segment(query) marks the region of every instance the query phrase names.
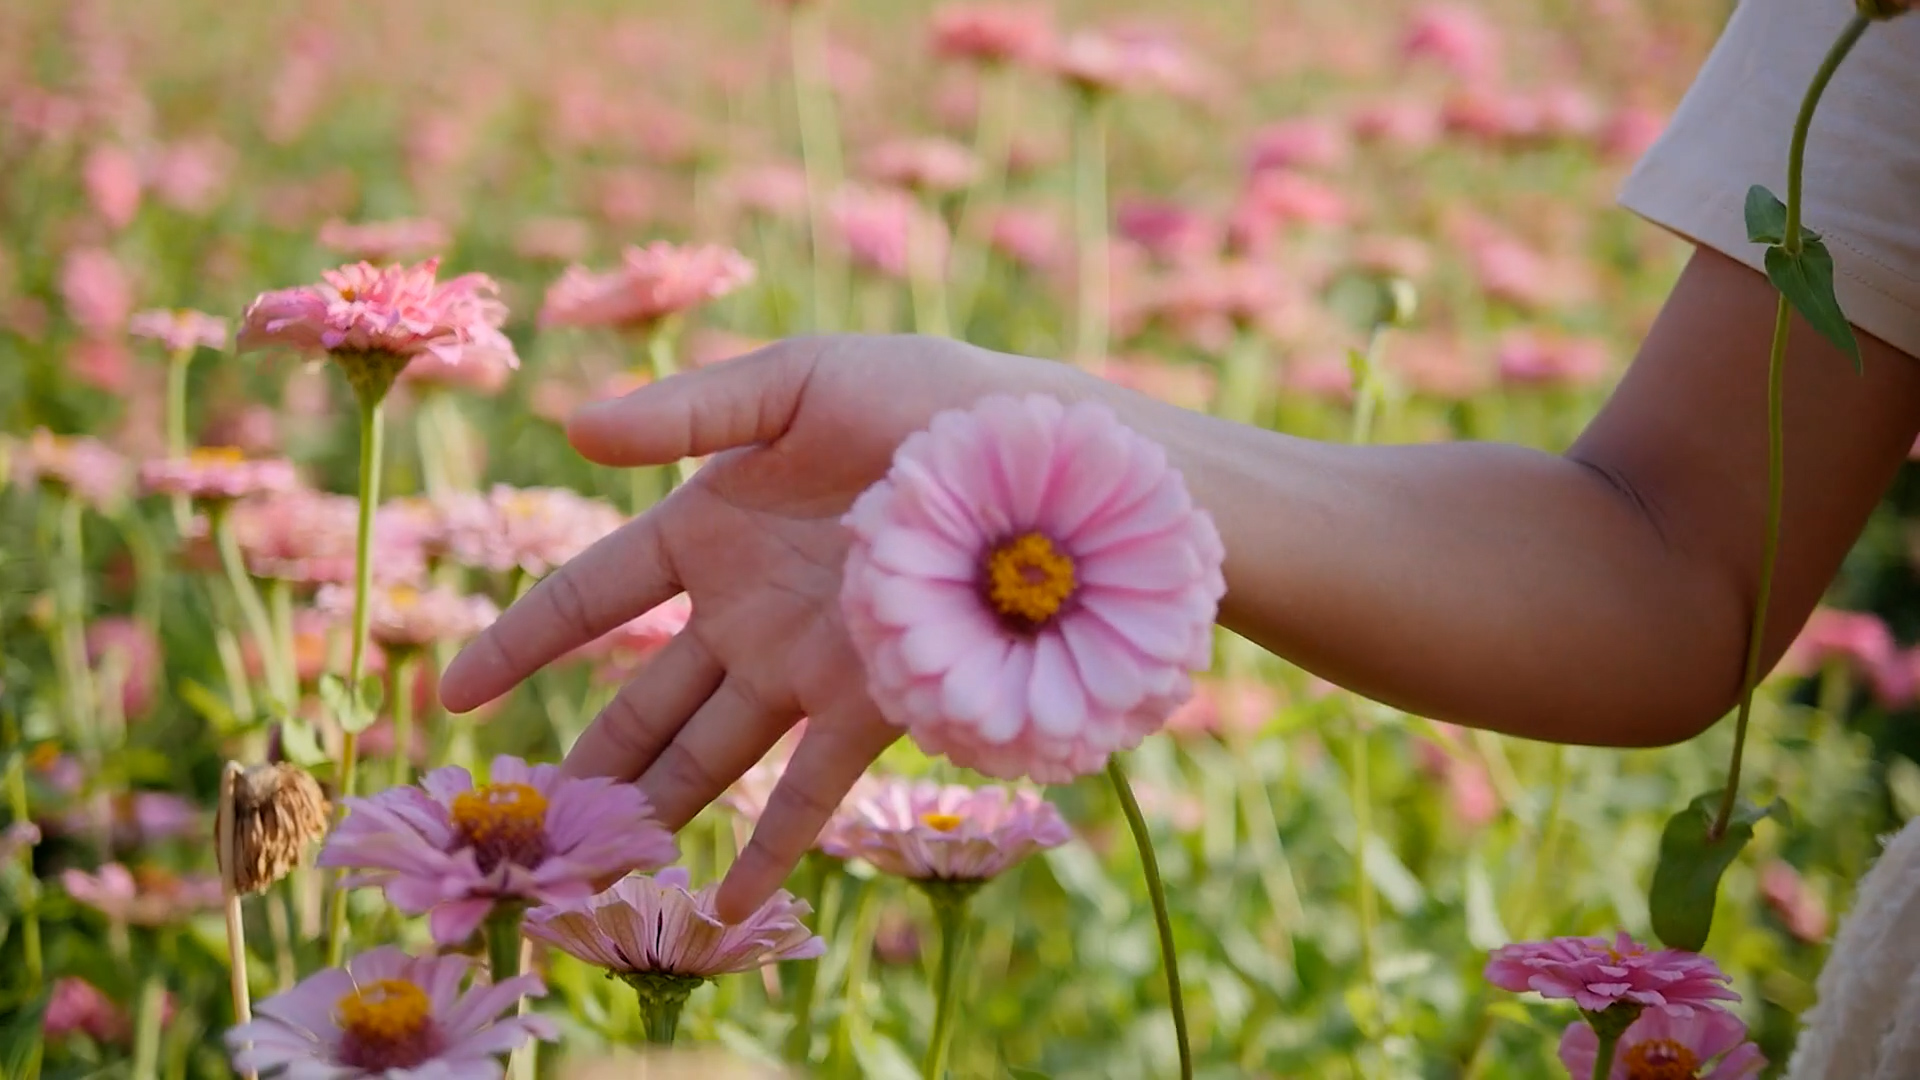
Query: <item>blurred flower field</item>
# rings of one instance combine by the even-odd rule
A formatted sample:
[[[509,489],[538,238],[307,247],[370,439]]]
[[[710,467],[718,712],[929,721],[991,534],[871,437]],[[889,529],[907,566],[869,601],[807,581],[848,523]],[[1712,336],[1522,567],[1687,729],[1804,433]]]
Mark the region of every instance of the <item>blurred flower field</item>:
[[[678,471],[590,466],[565,441],[570,411],[669,374],[806,332],[930,333],[1078,365],[1170,402],[1315,438],[1569,444],[1625,366],[1679,268],[1686,246],[1611,205],[1613,191],[1684,90],[1726,11],[1655,0],[920,4],[873,0],[217,5],[201,0],[17,0],[0,11],[0,804],[0,1077],[211,1077],[231,1074],[229,907],[240,912],[256,1005],[324,969],[346,924],[366,963],[389,997],[354,996],[336,1015],[350,1042],[429,1009],[390,988],[443,977],[431,953],[526,966],[547,993],[486,1031],[548,1040],[513,1055],[513,1075],[588,1075],[593,1059],[658,1034],[634,994],[682,995],[677,1041],[818,1077],[917,1077],[932,1039],[945,900],[907,878],[980,879],[946,1064],[952,1077],[1144,1078],[1178,1075],[1154,918],[1121,805],[1097,777],[1007,796],[939,794],[904,782],[987,783],[902,741],[751,935],[689,937],[675,962],[715,973],[698,984],[611,980],[607,925],[693,910],[763,809],[779,751],[679,833],[676,868],[594,901],[612,923],[529,914],[524,955],[483,940],[487,905],[452,912],[364,889],[338,894],[308,848],[342,798],[342,758],[358,753],[357,795],[398,789],[448,763],[494,774],[483,791],[425,789],[481,852],[476,881],[526,853],[576,859],[576,878],[674,861],[639,807],[495,760],[557,761],[621,683],[687,623],[684,602],[651,611],[471,715],[438,707],[435,673],[531,583],[672,490]],[[1644,752],[1541,745],[1429,722],[1340,691],[1222,634],[1217,661],[1173,719],[1127,758],[1164,877],[1201,1077],[1517,1078],[1556,1075],[1567,1010],[1495,990],[1481,977],[1491,950],[1530,937],[1649,932],[1646,887],[1669,810],[1720,781],[1729,732]],[[1883,835],[1920,809],[1920,771],[1905,754],[1920,657],[1894,638],[1913,629],[1902,485],[1756,707],[1749,787],[1792,804],[1791,821],[1766,824],[1726,878],[1710,944],[1768,1069],[1786,1061],[1834,925]],[[365,260],[327,280],[337,302],[393,297],[414,321],[346,349],[416,353],[388,392],[367,604],[354,587],[364,397],[336,365],[254,350],[325,322],[309,294],[254,298]],[[611,826],[524,835],[525,814],[575,797]],[[961,872],[935,838],[965,821],[993,823]],[[251,776],[260,802],[235,804],[228,761],[300,766]],[[216,862],[216,825],[251,877]],[[552,903],[566,892],[546,881],[515,896]],[[448,855],[423,839],[416,876]]]

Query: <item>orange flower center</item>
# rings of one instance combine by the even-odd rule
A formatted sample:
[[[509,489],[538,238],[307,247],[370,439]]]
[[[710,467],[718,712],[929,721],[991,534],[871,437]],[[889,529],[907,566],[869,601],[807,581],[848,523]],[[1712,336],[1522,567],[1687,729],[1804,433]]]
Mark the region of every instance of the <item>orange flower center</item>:
[[[193,465],[206,467],[243,464],[245,460],[244,452],[240,448],[228,446],[219,447],[202,447],[192,450],[189,455],[189,460]]]
[[[503,862],[530,868],[539,865],[545,858],[547,845],[545,827],[548,802],[540,792],[525,783],[481,785],[454,798],[451,808],[451,818],[462,839],[475,850],[478,866],[483,873],[489,873]]]
[[[431,1058],[438,1048],[438,1035],[434,1027],[430,999],[420,987],[406,980],[387,979],[372,982],[339,999],[334,1010],[343,1034],[340,1055],[343,1063],[371,1072],[415,1067]]]
[[[390,588],[387,593],[387,598],[390,605],[399,610],[409,610],[416,606],[419,600],[420,593],[415,587],[401,585]]]
[[[1661,1039],[1637,1043],[1625,1049],[1622,1059],[1629,1080],[1695,1080],[1701,1063],[1691,1049],[1676,1041]]]
[[[988,603],[1002,619],[1022,629],[1037,629],[1056,616],[1078,588],[1074,562],[1048,538],[1038,533],[1029,532],[1002,543],[993,549],[986,558],[984,587]]]
[[[340,287],[337,291],[341,301],[352,302],[359,300],[359,289],[354,286],[349,285]]]
[[[162,867],[150,865],[143,865],[133,868],[132,874],[137,890],[142,893],[163,896],[171,896],[181,891],[182,884],[177,875]]]
[[[964,819],[960,815],[948,813],[930,812],[922,815],[921,820],[924,825],[940,833],[949,833],[959,828]]]

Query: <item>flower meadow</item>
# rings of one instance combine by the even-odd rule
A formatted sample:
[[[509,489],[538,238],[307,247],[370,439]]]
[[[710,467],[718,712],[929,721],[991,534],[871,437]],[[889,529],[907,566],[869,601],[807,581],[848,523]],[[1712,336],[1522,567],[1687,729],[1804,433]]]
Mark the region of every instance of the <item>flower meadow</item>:
[[[1415,717],[1325,683],[1217,628],[1225,547],[1164,451],[1094,402],[1000,393],[934,415],[851,504],[825,509],[846,534],[836,604],[867,680],[861,691],[902,736],[833,808],[785,887],[743,915],[719,885],[756,830],[793,832],[787,770],[832,771],[806,718],[689,821],[673,820],[636,785],[558,765],[602,710],[644,710],[648,671],[687,661],[697,605],[666,595],[497,700],[457,713],[441,704],[438,675],[511,605],[578,558],[615,594],[645,574],[594,546],[664,500],[701,496],[713,458],[623,470],[589,463],[567,441],[575,410],[805,334],[920,334],[1053,359],[1170,403],[1322,440],[1401,444],[1476,439],[1564,449],[1622,371],[1679,269],[1685,245],[1611,207],[1613,190],[1684,89],[1726,12],[1653,0],[1372,0],[1368,3],[781,0],[215,5],[202,0],[21,0],[0,10],[0,846],[0,1077],[1015,1077],[1717,1078],[1786,1075],[1837,926],[1886,835],[1920,810],[1910,546],[1898,489],[1777,671],[1753,671],[1737,718],[1682,746],[1627,751],[1532,743]],[[1802,226],[1793,188],[1749,197],[1749,229],[1791,266],[1825,252]],[[1780,300],[1839,337],[1831,296],[1803,283]]]

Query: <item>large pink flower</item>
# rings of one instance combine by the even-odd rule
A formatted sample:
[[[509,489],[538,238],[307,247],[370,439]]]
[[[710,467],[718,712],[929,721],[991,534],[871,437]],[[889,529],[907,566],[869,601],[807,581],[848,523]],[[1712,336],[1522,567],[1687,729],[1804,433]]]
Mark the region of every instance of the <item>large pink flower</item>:
[[[594,881],[667,864],[677,855],[673,838],[654,821],[650,805],[637,787],[607,778],[565,778],[555,765],[533,765],[505,755],[493,759],[490,782],[476,786],[466,769],[452,765],[429,772],[418,786],[395,787],[370,798],[346,798],[347,816],[332,833],[317,863],[358,870],[347,884],[382,886],[390,903],[411,915],[430,911],[433,936],[443,944],[461,943],[479,927],[496,902],[559,903],[586,899],[594,894]]]
[[[628,247],[620,267],[602,275],[578,266],[569,267],[549,289],[539,318],[542,326],[644,326],[724,296],[751,282],[756,274],[753,263],[735,249],[717,245],[682,246],[662,241],[643,247]]]
[[[652,973],[703,979],[751,970],[782,961],[817,958],[825,953],[825,943],[800,921],[812,908],[782,889],[745,920],[729,925],[714,916],[714,885],[691,892],[688,872],[677,867],[649,876],[631,876],[584,902],[539,907],[526,914],[525,934],[617,975]]]
[[[1727,988],[1728,977],[1707,957],[1681,950],[1649,949],[1622,932],[1610,941],[1603,937],[1563,937],[1537,942],[1516,943],[1493,951],[1484,973],[1492,985],[1514,992],[1535,991],[1549,998],[1570,999],[1585,1011],[1602,1011],[1619,1002],[1685,1018],[1698,1010],[1718,1009],[1721,1001],[1740,1001],[1739,995]]]
[[[349,1080],[365,1077],[426,1078],[437,1080],[497,1080],[504,1072],[498,1058],[532,1041],[558,1038],[554,1022],[540,1015],[506,1016],[523,998],[544,996],[546,990],[538,976],[527,974],[462,990],[473,963],[461,955],[413,957],[390,945],[351,957],[344,968],[327,968],[253,1007],[257,1018],[228,1030],[226,1037],[236,1070],[248,1073],[282,1068],[284,1076]]]
[[[994,878],[1030,855],[1067,843],[1072,834],[1054,807],[1033,790],[991,786],[979,788],[888,778],[875,780],[845,803],[819,841],[822,850],[836,857],[862,860],[884,872],[915,881],[979,882]]]
[[[1084,402],[1065,406],[1052,398],[994,396],[967,411],[949,410],[900,446],[889,474],[857,500],[845,519],[853,534],[841,600],[851,638],[866,665],[870,692],[888,720],[907,729],[921,748],[992,776],[1060,783],[1103,767],[1110,753],[1135,746],[1191,694],[1190,672],[1209,667],[1213,623],[1224,588],[1222,543],[1209,515],[1196,507],[1160,447],[1122,425],[1106,406]]]
[[[1655,1009],[1642,1014],[1621,1035],[1608,1080],[1745,1080],[1758,1074],[1766,1063],[1757,1046],[1746,1038],[1746,1027],[1738,1018],[1722,1010],[1707,1009],[1682,1018]],[[1593,1075],[1598,1049],[1598,1037],[1585,1021],[1575,1021],[1564,1032],[1559,1045],[1559,1057],[1574,1079],[1583,1080]]]

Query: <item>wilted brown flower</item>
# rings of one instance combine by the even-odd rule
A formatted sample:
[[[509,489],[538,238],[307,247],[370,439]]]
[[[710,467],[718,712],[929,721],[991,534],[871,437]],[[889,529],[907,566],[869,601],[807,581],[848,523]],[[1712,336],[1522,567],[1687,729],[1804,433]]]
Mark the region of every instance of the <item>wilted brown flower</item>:
[[[316,781],[307,772],[288,762],[248,767],[228,762],[217,826],[216,846],[224,882],[232,893],[241,895],[265,890],[293,869],[306,847],[326,832],[330,805]]]

